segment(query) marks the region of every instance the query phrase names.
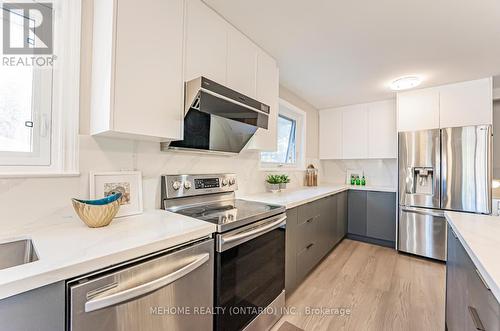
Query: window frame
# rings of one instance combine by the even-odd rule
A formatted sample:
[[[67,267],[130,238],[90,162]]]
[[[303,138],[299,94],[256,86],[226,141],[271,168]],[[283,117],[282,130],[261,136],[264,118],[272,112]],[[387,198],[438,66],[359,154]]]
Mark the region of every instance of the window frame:
[[[53,67],[50,73],[52,77],[51,110],[50,121],[46,124],[50,132],[48,136],[50,151],[48,164],[36,165],[14,165],[16,160],[13,156],[10,161],[7,152],[0,159],[0,178],[7,177],[79,176],[78,160],[79,100],[80,78],[81,0],[52,0],[54,10],[53,21],[54,55],[56,59],[53,63]],[[38,116],[35,110],[33,116]],[[34,105],[35,109],[40,105]]]
[[[293,170],[305,170],[305,157],[306,135],[306,112],[285,100],[279,98],[279,109],[276,122],[276,131],[277,129],[277,123],[279,114],[280,116],[290,119],[295,120],[295,163],[268,162],[262,161],[262,154],[264,151],[259,152],[259,162],[260,170],[269,171],[276,171],[280,169]],[[277,133],[276,138],[277,140]]]

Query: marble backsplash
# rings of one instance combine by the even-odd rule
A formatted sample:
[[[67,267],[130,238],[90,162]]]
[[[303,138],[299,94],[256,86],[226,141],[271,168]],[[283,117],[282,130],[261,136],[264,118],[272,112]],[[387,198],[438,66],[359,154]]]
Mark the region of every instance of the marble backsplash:
[[[97,138],[86,135],[80,135],[80,176],[68,177],[26,178],[6,178],[0,179],[0,226],[7,225],[23,226],[18,223],[31,222],[43,216],[51,214],[59,210],[70,206],[70,198],[74,197],[87,198],[89,194],[89,172],[132,170],[141,170],[143,177],[143,203],[145,209],[160,208],[160,175],[165,174],[216,173],[236,173],[239,187],[238,192],[242,194],[248,194],[262,192],[266,190],[265,179],[268,172],[259,169],[259,155],[257,151],[244,151],[236,156],[218,156],[207,154],[200,154],[177,152],[160,152],[158,143],[133,141],[107,138]],[[291,178],[290,188],[302,186],[304,178],[304,171],[279,171],[288,174]],[[320,161],[308,159],[307,164],[312,163],[318,166]]]
[[[322,160],[321,163],[321,182],[336,184],[345,183],[347,170],[350,169],[363,170],[367,183],[366,185],[377,186],[384,186],[397,187],[398,179],[397,159],[366,159],[364,160]]]

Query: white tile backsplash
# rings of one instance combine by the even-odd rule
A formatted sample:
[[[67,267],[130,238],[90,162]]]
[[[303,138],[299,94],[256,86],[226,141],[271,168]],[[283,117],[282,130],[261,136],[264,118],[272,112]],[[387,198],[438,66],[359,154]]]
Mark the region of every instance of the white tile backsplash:
[[[367,182],[366,185],[373,186],[386,186],[397,187],[397,172],[398,172],[396,159],[367,159],[363,160],[322,160],[321,163],[322,175],[320,181],[322,182],[336,184],[345,183],[348,168],[349,169],[359,169],[363,171]]]
[[[86,135],[80,135],[80,169],[81,175],[76,177],[24,178],[0,179],[0,227],[13,225],[18,226],[22,223],[34,221],[42,216],[51,214],[62,208],[70,206],[70,198],[74,197],[87,198],[89,194],[89,171],[98,171],[141,170],[143,175],[143,201],[145,209],[160,208],[160,178],[161,174],[232,173],[237,173],[239,193],[244,194],[258,193],[265,191],[265,178],[268,172],[259,170],[259,153],[255,151],[245,151],[236,156],[218,156],[207,154],[201,154],[177,152],[161,152],[158,143],[144,142],[107,138],[97,138]],[[280,171],[280,173],[287,173],[292,178],[289,187],[303,186],[304,171]],[[306,161],[318,166],[320,161],[312,159]]]

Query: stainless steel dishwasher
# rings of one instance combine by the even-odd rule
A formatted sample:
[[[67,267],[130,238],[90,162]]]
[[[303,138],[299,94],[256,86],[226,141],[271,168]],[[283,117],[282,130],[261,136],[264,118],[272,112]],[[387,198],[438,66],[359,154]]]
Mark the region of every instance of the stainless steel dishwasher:
[[[194,330],[213,330],[213,316],[209,313],[213,306],[213,278],[214,270],[213,259],[214,243],[213,239],[207,239],[190,245],[159,253],[111,268],[98,273],[87,275],[68,282],[68,327],[70,331],[121,331]]]

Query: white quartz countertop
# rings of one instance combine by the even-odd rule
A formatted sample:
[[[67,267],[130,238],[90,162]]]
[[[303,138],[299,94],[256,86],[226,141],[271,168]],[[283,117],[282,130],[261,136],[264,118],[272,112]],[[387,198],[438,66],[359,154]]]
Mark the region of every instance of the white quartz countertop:
[[[360,186],[326,184],[313,187],[305,187],[289,189],[274,193],[270,192],[238,196],[238,198],[249,200],[256,201],[285,206],[288,209],[334,194],[352,189],[357,190],[389,192],[396,192],[396,188],[375,186]]]
[[[39,260],[31,263],[0,270],[0,299],[59,281],[74,277],[171,247],[177,246],[192,240],[208,236],[217,230],[213,224],[161,210],[148,211],[140,215],[117,218],[107,227],[92,229],[87,227],[76,215],[72,209],[68,208],[31,224],[5,231],[0,234],[0,243],[27,238],[32,239],[39,258]]]
[[[500,216],[494,216],[480,215],[446,211],[445,215],[448,222],[474,263],[486,283],[490,288],[496,299],[500,302]]]

